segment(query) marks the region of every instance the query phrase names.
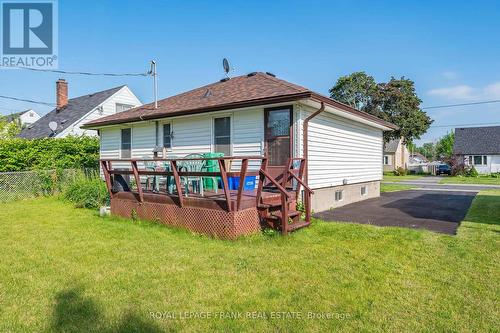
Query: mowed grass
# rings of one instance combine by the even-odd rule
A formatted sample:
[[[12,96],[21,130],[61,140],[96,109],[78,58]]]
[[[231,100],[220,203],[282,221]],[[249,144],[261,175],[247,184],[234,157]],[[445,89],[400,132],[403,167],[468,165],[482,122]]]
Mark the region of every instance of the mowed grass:
[[[480,193],[455,237],[424,231],[316,221],[312,226],[285,237],[260,235],[235,241],[215,240],[151,223],[112,218],[99,218],[94,211],[74,208],[69,204],[50,198],[0,204],[0,332],[152,332],[185,331],[311,332],[317,331],[380,332],[394,331],[401,332],[486,332],[499,330],[499,241],[500,191]],[[316,318],[308,318],[310,312]]]
[[[453,177],[447,176],[449,177],[443,177],[440,181],[441,184],[469,184],[492,185],[500,185],[500,177],[498,178],[493,177],[489,176],[469,177],[467,177],[451,176]]]
[[[400,184],[393,184],[381,183],[380,190],[382,193],[385,192],[393,192],[398,191],[409,190],[415,188],[416,188],[416,186]]]
[[[426,177],[423,175],[413,175],[397,176],[393,175],[385,174],[383,176],[383,180],[381,181],[393,182],[397,182],[408,181],[417,180],[423,177]]]

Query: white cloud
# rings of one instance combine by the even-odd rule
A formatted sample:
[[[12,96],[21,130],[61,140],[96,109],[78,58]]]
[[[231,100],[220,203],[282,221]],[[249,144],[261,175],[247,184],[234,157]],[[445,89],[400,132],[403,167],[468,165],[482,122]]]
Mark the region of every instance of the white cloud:
[[[429,95],[443,97],[450,99],[459,99],[461,100],[474,98],[476,93],[475,89],[469,86],[465,85],[459,85],[457,86],[442,88],[433,89],[428,92]]]
[[[496,82],[485,87],[484,90],[485,95],[489,98],[495,99],[500,98],[500,82]]]
[[[456,73],[452,71],[446,71],[442,73],[441,73],[444,78],[452,80],[452,79],[456,79],[458,77],[457,73]]]
[[[451,100],[477,100],[496,99],[500,98],[500,82],[494,82],[494,83],[487,85],[483,87],[475,88],[468,85],[460,85],[433,89],[428,92],[428,95],[442,97]]]

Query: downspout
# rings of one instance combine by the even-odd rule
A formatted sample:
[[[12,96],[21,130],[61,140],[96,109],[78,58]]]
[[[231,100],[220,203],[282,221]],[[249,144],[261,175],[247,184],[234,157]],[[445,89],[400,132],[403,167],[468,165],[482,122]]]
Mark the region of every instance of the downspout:
[[[308,127],[310,120],[311,120],[317,116],[325,110],[325,107],[323,102],[321,102],[321,107],[315,112],[306,118],[303,123],[303,157],[305,160],[305,170],[304,179],[306,184],[308,184]]]

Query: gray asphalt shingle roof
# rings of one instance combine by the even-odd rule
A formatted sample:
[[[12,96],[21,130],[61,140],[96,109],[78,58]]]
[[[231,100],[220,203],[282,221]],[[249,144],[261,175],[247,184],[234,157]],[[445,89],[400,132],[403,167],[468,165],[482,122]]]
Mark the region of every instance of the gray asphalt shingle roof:
[[[500,126],[493,126],[489,127],[481,127],[459,128],[455,128],[455,133],[454,154],[460,155],[469,154],[500,154]]]
[[[398,147],[398,146],[400,139],[394,139],[384,144],[384,152],[389,153],[395,153]]]
[[[57,133],[60,133],[67,128],[76,122],[89,112],[98,106],[118,91],[124,87],[124,85],[117,87],[95,93],[74,98],[68,100],[68,105],[58,111],[55,109],[45,115],[29,127],[23,129],[19,135],[20,138],[30,139],[46,137],[50,137],[54,135],[49,127],[49,123],[53,121],[58,124]]]

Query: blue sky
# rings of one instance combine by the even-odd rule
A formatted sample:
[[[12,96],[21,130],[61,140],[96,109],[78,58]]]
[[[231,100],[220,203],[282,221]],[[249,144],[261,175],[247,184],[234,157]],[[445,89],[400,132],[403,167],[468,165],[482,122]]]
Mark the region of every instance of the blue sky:
[[[406,76],[414,81],[423,106],[462,103],[472,101],[500,99],[500,3],[495,1],[249,1],[93,1],[59,0],[59,69],[73,71],[116,72],[146,72],[151,58],[158,61],[160,99],[222,78],[221,59],[227,56],[235,69],[233,76],[255,71],[270,71],[282,78],[325,94],[340,76],[356,71],[365,71],[381,82],[393,76]],[[49,102],[55,102],[55,80],[60,77],[68,79],[70,98],[123,84],[128,84],[144,103],[153,99],[151,78],[118,78],[77,76],[14,70],[0,70],[0,94]],[[436,125],[484,123],[500,123],[500,103],[487,105],[428,110]],[[12,110],[32,108],[45,114],[51,108],[0,99],[0,113],[7,114]],[[434,140],[453,128],[433,127],[419,143]]]

